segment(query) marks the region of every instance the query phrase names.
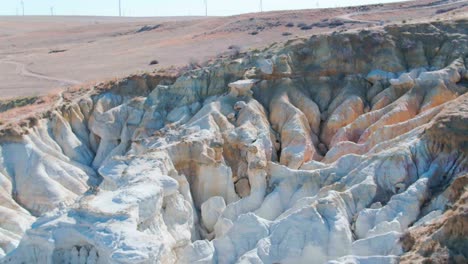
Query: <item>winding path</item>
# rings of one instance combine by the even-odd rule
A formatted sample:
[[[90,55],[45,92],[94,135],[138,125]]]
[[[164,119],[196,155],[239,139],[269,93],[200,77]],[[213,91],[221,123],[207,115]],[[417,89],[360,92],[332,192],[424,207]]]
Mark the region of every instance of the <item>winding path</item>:
[[[26,65],[23,63],[18,62],[10,60],[0,60],[0,63],[12,64],[16,66],[16,73],[23,76],[28,77],[51,81],[59,82],[60,84],[69,85],[76,85],[82,83],[79,81],[70,79],[60,78],[55,77],[42,74],[33,72],[27,69]]]
[[[353,16],[382,13],[398,11],[399,10],[397,7],[396,9],[392,9],[374,10],[365,11],[353,12],[337,16],[337,18],[339,18],[345,20],[352,21],[360,23],[375,23],[373,24],[380,22],[380,20],[362,20],[357,18],[353,18]],[[429,5],[423,6],[411,6],[404,8],[407,9],[432,9],[461,4],[462,7],[468,5],[468,1],[466,0],[458,0],[460,1],[448,2],[444,2],[433,5],[427,4]]]

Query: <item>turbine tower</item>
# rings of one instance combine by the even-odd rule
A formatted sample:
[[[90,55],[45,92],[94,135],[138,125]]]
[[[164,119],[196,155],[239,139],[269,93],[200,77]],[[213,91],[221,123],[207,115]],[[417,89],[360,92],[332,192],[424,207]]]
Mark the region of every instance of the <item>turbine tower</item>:
[[[23,0],[21,1],[22,11],[22,15],[24,16],[25,15],[25,11],[23,10],[25,10],[24,5],[24,1]]]
[[[207,8],[208,1],[206,0],[204,0],[205,8],[205,16],[208,16],[208,6]]]
[[[121,9],[121,0],[119,0],[119,16],[122,16]]]
[[[260,12],[263,12],[263,2],[264,1],[260,0]]]

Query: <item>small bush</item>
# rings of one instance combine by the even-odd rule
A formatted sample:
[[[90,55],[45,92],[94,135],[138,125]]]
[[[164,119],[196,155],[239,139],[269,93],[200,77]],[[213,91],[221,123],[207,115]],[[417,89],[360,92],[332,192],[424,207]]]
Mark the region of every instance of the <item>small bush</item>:
[[[40,97],[34,96],[29,96],[27,97],[20,97],[8,100],[0,100],[0,113],[4,112],[10,109],[17,108],[33,104],[37,102],[39,98]]]
[[[300,28],[302,30],[309,30],[313,28],[311,27],[313,26],[307,25]]]
[[[307,24],[303,23],[299,23],[298,22],[297,27],[301,28],[307,26]]]
[[[293,34],[289,32],[288,32],[284,32],[283,31],[282,36],[289,36]]]
[[[329,23],[327,22],[316,22],[318,23],[314,23],[310,26],[320,27],[321,28],[328,27],[329,25]]]
[[[157,60],[151,60],[149,64],[150,65],[154,65],[159,64],[159,61]]]
[[[149,31],[154,30],[160,27],[161,25],[159,24],[157,25],[152,25],[154,26],[146,25],[137,30],[136,33],[140,33]]]
[[[403,20],[402,23],[405,24],[408,22],[405,20]]]
[[[55,50],[51,50],[47,53],[51,54],[56,53],[61,53],[67,51],[66,49],[53,49]]]
[[[241,49],[241,47],[237,45],[231,45],[227,48],[230,50],[231,50],[231,55],[230,53],[231,58],[235,58],[235,57],[239,56]]]
[[[258,33],[258,31],[253,31],[248,34],[252,35],[257,35]]]
[[[189,60],[189,64],[188,66],[190,70],[197,69],[197,68],[201,68],[199,61],[194,58],[190,58]]]
[[[332,20],[334,21],[330,21],[328,24],[329,27],[336,27],[344,25],[344,21],[340,20]]]
[[[451,7],[453,8],[441,9],[436,10],[435,14],[440,14],[452,11],[453,10],[458,9],[455,7]]]
[[[290,22],[285,25],[287,27],[294,27],[294,23]]]

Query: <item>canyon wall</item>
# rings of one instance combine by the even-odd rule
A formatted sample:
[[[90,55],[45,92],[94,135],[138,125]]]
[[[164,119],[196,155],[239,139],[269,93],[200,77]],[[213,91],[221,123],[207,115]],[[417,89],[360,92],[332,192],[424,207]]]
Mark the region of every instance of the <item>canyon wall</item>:
[[[234,60],[218,61],[207,67],[186,72],[175,81],[138,75],[116,83],[112,88],[91,96],[65,102],[59,107],[29,120],[26,125],[3,128],[0,139],[0,174],[3,191],[0,203],[0,245],[3,263],[384,263],[428,257],[436,253],[452,261],[466,262],[466,237],[461,234],[466,226],[465,188],[458,187],[468,171],[468,124],[467,21],[391,26],[379,31],[365,31],[314,36],[273,45],[262,51],[251,51]],[[431,251],[419,256],[424,240],[416,234],[436,237],[438,245],[450,245],[448,249]]]

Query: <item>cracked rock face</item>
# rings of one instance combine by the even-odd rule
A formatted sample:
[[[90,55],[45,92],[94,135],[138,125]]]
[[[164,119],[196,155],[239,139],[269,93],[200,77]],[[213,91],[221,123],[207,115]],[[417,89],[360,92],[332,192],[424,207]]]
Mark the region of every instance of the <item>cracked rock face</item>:
[[[431,257],[463,263],[467,260],[466,176],[468,169],[467,21],[459,21],[451,24],[438,23],[388,27],[381,31],[314,36],[309,39],[300,39],[231,61],[221,61],[207,68],[188,72],[172,82],[155,81],[146,76],[135,76],[116,84],[113,89],[68,103],[35,121],[33,126],[2,133],[0,140],[0,233],[1,263],[395,263],[401,260],[409,263]]]

